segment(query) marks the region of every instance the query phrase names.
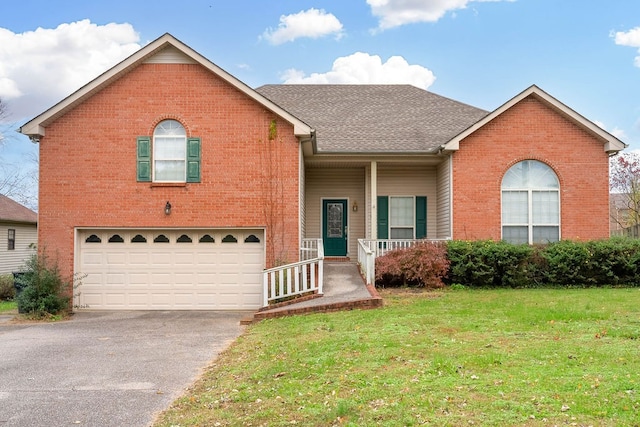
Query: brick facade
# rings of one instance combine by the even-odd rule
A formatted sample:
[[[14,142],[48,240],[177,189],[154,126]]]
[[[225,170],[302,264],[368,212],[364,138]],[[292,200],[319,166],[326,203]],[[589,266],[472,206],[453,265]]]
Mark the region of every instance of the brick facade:
[[[501,236],[501,181],[506,171],[513,165],[521,160],[532,159],[544,162],[556,172],[560,182],[561,239],[583,240],[607,238],[609,234],[608,156],[603,149],[603,142],[533,96],[529,96],[501,114],[460,142],[460,149],[453,154],[453,239],[488,239],[499,240]]]
[[[200,65],[190,64],[141,64],[123,77],[93,95],[78,106],[46,125],[46,136],[40,140],[40,189],[39,236],[40,247],[58,261],[62,273],[67,277],[74,271],[74,227],[156,227],[160,228],[219,227],[250,227],[266,229],[267,267],[277,258],[297,262],[299,239],[299,145],[291,125]],[[136,181],[136,136],[151,136],[157,123],[168,118],[180,121],[190,137],[201,137],[201,182],[178,185],[158,185]],[[268,141],[271,120],[276,120],[278,135],[274,141]],[[172,215],[163,214],[166,201],[172,204]]]

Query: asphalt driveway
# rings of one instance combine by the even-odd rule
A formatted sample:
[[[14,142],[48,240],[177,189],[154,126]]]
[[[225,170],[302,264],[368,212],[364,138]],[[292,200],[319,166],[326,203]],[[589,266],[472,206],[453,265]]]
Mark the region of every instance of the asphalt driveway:
[[[247,312],[146,311],[142,312],[84,312],[76,314],[72,320],[55,323],[19,324],[0,322],[0,426],[149,426],[160,411],[164,410],[196,380],[206,366],[244,330],[239,321]]]

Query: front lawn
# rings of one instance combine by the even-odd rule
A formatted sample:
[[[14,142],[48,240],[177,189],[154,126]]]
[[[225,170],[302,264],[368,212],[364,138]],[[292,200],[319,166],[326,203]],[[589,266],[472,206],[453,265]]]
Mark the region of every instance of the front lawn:
[[[566,425],[635,426],[640,408],[640,289],[558,289],[554,290],[410,291],[383,291],[384,309],[311,315],[269,320],[251,326],[203,375],[192,390],[158,418],[157,426],[253,426],[330,425],[353,426],[481,425],[490,426],[510,425],[531,426]]]
[[[14,301],[4,301],[0,300],[0,313],[8,312],[9,311],[13,311],[17,310],[17,303]]]

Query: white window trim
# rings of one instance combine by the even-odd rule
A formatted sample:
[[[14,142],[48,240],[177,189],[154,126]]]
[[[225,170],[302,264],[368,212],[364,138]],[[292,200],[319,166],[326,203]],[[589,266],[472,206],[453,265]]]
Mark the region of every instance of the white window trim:
[[[394,239],[392,236],[392,229],[412,229],[412,237],[409,239],[415,239],[416,233],[416,195],[388,195],[388,210],[389,208],[388,217],[388,233],[389,239]],[[394,198],[408,198],[412,199],[412,215],[413,219],[411,227],[405,226],[392,226],[392,217],[391,200]]]
[[[183,125],[179,121],[172,119],[166,119],[157,124],[152,136],[152,159],[151,163],[152,173],[152,182],[165,183],[186,183],[187,179],[187,159],[188,155],[187,150],[187,139],[186,130]],[[156,178],[156,160],[165,161],[182,161],[184,164],[184,173],[182,179],[178,180],[161,180]],[[156,151],[158,140],[167,139],[174,139],[177,138],[182,138],[184,146],[184,158],[166,158],[158,159]],[[165,121],[169,121],[170,120],[179,123],[185,131],[185,135],[156,135],[156,131],[158,126]]]
[[[504,227],[524,227],[526,226],[528,230],[528,244],[533,244],[533,226],[539,226],[558,227],[558,240],[562,239],[561,230],[562,232],[561,221],[561,204],[560,189],[536,188],[510,188],[508,189],[501,189],[501,198],[500,202],[501,210],[501,228],[501,239],[504,239]],[[558,195],[558,223],[533,223],[533,192],[556,192]],[[503,195],[507,192],[527,192],[528,214],[528,223],[504,223],[502,219],[504,214],[503,210],[504,206],[503,201]]]

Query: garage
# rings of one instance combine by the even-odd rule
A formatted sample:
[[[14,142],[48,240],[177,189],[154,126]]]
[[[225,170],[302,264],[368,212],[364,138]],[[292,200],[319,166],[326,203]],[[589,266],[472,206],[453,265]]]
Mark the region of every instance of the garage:
[[[264,268],[264,231],[259,229],[195,230],[97,230],[85,229],[77,231],[76,271],[82,283],[74,289],[74,309],[109,310],[239,310],[256,309],[262,306],[262,272]]]

